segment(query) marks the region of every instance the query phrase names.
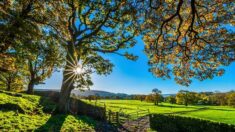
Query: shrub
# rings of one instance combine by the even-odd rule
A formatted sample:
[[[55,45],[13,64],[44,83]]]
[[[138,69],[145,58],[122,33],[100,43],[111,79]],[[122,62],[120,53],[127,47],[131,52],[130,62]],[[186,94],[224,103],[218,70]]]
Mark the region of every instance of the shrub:
[[[172,115],[154,114],[152,115],[150,115],[150,125],[151,129],[156,130],[159,132],[234,132],[235,130],[235,126],[227,124],[214,122],[207,120],[198,119],[196,118],[184,117]]]
[[[228,95],[228,104],[231,106],[235,107],[235,92]]]

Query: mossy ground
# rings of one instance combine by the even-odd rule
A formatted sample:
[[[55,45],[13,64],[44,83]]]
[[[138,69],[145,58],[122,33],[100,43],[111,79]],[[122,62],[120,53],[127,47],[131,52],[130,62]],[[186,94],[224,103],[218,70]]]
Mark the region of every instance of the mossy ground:
[[[0,91],[0,106],[1,104],[0,113],[0,131],[56,131],[96,131],[98,122],[97,121],[85,116],[76,116],[64,114],[59,114],[53,115],[51,114],[56,107],[55,103],[46,98],[34,95],[20,94],[5,92]]]

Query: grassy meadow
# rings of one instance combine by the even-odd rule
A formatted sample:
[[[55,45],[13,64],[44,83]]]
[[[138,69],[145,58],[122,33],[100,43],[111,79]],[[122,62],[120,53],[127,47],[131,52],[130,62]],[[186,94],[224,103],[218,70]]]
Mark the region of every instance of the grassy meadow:
[[[86,116],[81,116],[66,114],[59,113],[53,112],[57,106],[56,104],[47,98],[39,96],[33,95],[22,94],[7,92],[8,93],[0,92],[0,131],[95,131],[99,131],[107,128],[102,126],[103,122],[98,121]],[[159,106],[155,106],[153,103],[149,103],[144,101],[142,102],[138,100],[98,100],[97,102],[93,100],[91,102],[87,100],[82,101],[99,106],[105,106],[108,110],[122,112],[126,114],[135,113],[138,109],[142,110],[146,110],[148,109],[150,113],[173,114],[182,116],[186,116],[205,119],[217,122],[221,122],[229,124],[235,124],[235,108],[230,107],[216,106],[190,106],[186,107],[182,105],[171,104],[165,103],[160,103]]]
[[[234,124],[235,126],[235,108],[226,106],[215,106],[195,105],[191,105],[187,106],[174,104],[165,103],[161,103],[157,106],[156,106],[152,103],[150,103],[143,101],[142,102],[138,100],[99,100],[95,103],[96,101],[93,100],[90,102],[87,100],[83,100],[86,102],[94,104],[104,106],[104,105],[109,109],[113,111],[119,111],[123,112],[127,114],[135,112],[139,109],[149,109],[150,113],[170,114],[174,114],[182,116],[186,116],[204,119],[213,121],[217,122],[221,122],[229,124]]]
[[[11,131],[38,131],[42,132],[49,131],[90,131],[92,132],[97,130],[102,122],[99,122],[89,117],[85,116],[78,116],[67,114],[50,114],[55,110],[56,104],[48,99],[40,96],[23,94],[13,93],[7,92],[9,93],[0,92],[0,131],[6,132]]]

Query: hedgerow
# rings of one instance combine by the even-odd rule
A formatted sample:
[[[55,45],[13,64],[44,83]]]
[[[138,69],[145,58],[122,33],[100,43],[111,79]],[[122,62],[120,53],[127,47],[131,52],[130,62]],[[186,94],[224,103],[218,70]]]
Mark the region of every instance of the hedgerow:
[[[234,125],[224,124],[226,123],[213,122],[209,120],[204,120],[196,118],[186,117],[179,116],[173,115],[154,114],[153,114],[151,115],[150,116],[150,125],[151,129],[156,130],[159,132],[235,132],[235,127]]]

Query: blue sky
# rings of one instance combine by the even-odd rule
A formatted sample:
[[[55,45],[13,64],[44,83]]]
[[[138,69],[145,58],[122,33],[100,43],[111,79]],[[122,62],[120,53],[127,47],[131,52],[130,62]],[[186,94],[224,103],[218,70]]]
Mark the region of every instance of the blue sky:
[[[137,94],[146,94],[150,93],[153,88],[157,88],[161,90],[163,94],[168,94],[175,93],[181,89],[187,89],[191,91],[224,91],[235,90],[235,62],[229,66],[225,68],[226,71],[224,75],[220,77],[216,77],[212,80],[208,80],[202,81],[193,80],[193,83],[188,87],[184,87],[179,85],[175,83],[173,79],[169,80],[162,80],[164,79],[154,77],[149,71],[148,73],[147,56],[143,53],[144,45],[141,39],[137,37],[137,45],[133,48],[127,51],[139,56],[138,61],[132,61],[128,60],[123,57],[113,54],[108,54],[104,55],[104,57],[111,60],[115,66],[112,73],[107,76],[100,76],[93,73],[92,78],[94,85],[90,88],[93,90],[101,90],[118,93]],[[55,72],[50,78],[45,81],[46,84],[36,86],[36,88],[55,89],[60,89],[62,81],[62,72]]]

